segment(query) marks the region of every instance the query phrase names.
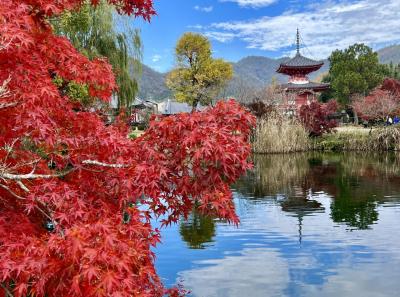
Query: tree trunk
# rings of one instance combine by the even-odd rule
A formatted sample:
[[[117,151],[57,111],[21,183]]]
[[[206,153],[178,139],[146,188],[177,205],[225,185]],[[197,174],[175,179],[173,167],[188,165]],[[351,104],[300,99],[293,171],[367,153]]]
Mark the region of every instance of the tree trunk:
[[[194,100],[192,104],[192,109],[191,113],[192,113],[196,112],[198,103],[199,103],[199,100]]]
[[[354,119],[354,123],[355,125],[359,125],[359,119],[356,111],[353,109]]]

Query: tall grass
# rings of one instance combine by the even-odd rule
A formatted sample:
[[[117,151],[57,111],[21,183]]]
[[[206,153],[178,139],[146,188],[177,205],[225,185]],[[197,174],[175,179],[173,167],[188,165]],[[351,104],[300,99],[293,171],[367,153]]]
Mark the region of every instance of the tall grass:
[[[396,126],[392,126],[388,127],[383,127],[372,130],[368,134],[360,131],[352,131],[329,134],[313,140],[312,145],[312,150],[329,151],[400,151],[400,127]]]
[[[400,150],[400,127],[396,126],[389,126],[389,127],[377,129],[372,134],[372,139],[373,149],[377,151],[397,150],[396,151]]]
[[[252,141],[252,148],[254,153],[266,154],[267,153],[285,153],[306,151],[310,149],[310,140],[308,136],[308,133],[302,125],[296,120],[287,118],[282,116],[277,113],[274,113],[265,118],[258,119],[256,128],[253,134]]]

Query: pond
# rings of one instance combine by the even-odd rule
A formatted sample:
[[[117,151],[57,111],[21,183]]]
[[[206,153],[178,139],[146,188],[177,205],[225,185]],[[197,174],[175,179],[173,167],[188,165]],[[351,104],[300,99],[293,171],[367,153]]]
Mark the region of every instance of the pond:
[[[236,207],[241,223],[239,227],[231,226],[223,222],[194,214],[188,220],[162,230],[162,242],[156,250],[156,267],[165,284],[171,286],[180,282],[191,292],[190,296],[204,297],[219,296],[365,296],[400,296],[400,156],[393,153],[375,155],[358,153],[328,154],[308,153],[304,154],[254,156],[254,169],[233,186]]]

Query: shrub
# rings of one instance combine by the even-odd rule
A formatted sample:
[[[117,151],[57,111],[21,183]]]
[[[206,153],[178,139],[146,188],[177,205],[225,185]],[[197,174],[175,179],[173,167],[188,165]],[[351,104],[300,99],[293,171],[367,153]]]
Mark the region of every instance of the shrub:
[[[400,101],[388,91],[378,89],[373,91],[370,95],[366,97],[362,96],[355,98],[352,105],[354,109],[359,115],[363,120],[370,121],[384,120],[386,116],[394,116],[399,111],[400,107]]]
[[[337,125],[337,121],[333,119],[329,119],[329,115],[333,114],[337,109],[337,105],[336,101],[332,100],[327,103],[323,104],[317,102],[313,102],[309,104],[304,105],[300,108],[299,115],[299,119],[300,121],[308,132],[310,136],[320,136],[325,133],[330,133]]]

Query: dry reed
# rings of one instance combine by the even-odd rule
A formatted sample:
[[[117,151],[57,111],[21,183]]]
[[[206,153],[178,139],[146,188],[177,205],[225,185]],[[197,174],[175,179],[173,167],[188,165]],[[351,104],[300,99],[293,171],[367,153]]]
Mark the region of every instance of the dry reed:
[[[310,149],[310,140],[307,132],[301,124],[297,120],[289,119],[278,114],[273,114],[266,118],[257,119],[257,125],[252,138],[252,144],[253,152],[262,154],[269,153],[285,153],[306,151]]]
[[[312,149],[322,151],[393,151],[391,150],[400,151],[400,127],[394,126],[390,126],[388,127],[377,128],[367,133],[364,131],[343,131],[329,135],[325,135],[312,141]]]

